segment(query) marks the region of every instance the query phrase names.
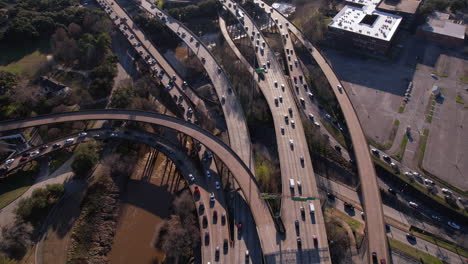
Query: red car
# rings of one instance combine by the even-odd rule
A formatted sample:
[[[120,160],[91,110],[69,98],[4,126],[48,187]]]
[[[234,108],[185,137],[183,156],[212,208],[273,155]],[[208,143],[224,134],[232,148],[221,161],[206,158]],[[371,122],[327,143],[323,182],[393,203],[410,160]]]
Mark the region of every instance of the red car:
[[[194,194],[196,195],[200,195],[200,191],[198,186],[195,186],[194,190]]]
[[[20,162],[23,162],[28,160],[28,157],[23,157],[25,156],[21,157]]]
[[[239,234],[242,230],[242,223],[238,223],[237,227],[238,229]]]

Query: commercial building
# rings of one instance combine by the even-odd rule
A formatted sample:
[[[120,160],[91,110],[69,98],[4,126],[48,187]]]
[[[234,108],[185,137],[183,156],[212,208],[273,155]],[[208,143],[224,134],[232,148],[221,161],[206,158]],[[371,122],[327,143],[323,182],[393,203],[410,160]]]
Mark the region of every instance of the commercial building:
[[[426,24],[420,26],[417,31],[417,35],[436,42],[449,47],[459,47],[464,45],[465,37],[465,25],[453,23],[448,19],[450,18],[449,14],[438,12],[434,12],[434,14],[427,18]]]
[[[329,36],[330,43],[340,47],[365,50],[374,54],[384,55],[388,52],[398,28],[402,20],[401,16],[383,12],[375,9],[380,0],[353,0],[347,2],[348,4],[333,19],[329,25]]]
[[[383,0],[377,5],[377,9],[383,12],[389,13],[401,16],[402,18],[401,28],[408,29],[408,30],[412,28],[414,24],[416,14],[421,4],[422,0]]]

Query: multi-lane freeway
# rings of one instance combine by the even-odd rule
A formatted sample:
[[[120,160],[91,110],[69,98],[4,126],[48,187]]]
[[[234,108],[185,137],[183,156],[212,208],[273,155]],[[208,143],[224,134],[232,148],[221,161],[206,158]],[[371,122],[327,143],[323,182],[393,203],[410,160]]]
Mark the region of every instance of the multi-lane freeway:
[[[319,200],[311,201],[315,209],[313,214],[307,213],[302,216],[301,209],[310,211],[309,202],[299,202],[291,200],[291,196],[296,196],[318,197],[314,174],[303,127],[300,121],[298,110],[281,67],[274,53],[253,21],[244,10],[231,0],[221,1],[226,10],[236,17],[242,25],[255,50],[256,58],[261,67],[265,66],[267,71],[264,75],[266,85],[259,85],[269,105],[274,120],[280,163],[282,182],[282,191],[283,195],[281,216],[286,230],[286,236],[284,240],[278,240],[278,250],[272,254],[264,253],[267,262],[288,262],[309,263],[330,262],[328,244]]]
[[[389,263],[390,261],[387,241],[386,239],[382,206],[375,170],[370,155],[367,142],[357,115],[355,110],[341,83],[331,67],[320,53],[297,27],[289,21],[277,10],[258,0],[254,0],[265,8],[267,13],[270,13],[271,18],[287,27],[290,32],[307,48],[322,70],[335,94],[345,118],[353,146],[359,174],[361,180],[362,192],[364,200],[366,219],[366,230],[368,241],[369,253],[368,251],[369,262],[373,262],[372,255],[374,252],[379,260]]]

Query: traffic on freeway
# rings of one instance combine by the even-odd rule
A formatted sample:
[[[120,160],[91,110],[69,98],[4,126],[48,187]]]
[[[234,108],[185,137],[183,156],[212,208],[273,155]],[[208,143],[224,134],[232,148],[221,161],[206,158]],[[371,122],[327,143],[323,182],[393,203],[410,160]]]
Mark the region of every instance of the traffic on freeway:
[[[268,85],[260,86],[271,110],[275,126],[278,144],[278,150],[280,161],[283,193],[291,196],[298,195],[317,198],[318,194],[304,130],[301,122],[293,120],[299,117],[299,113],[285,77],[274,53],[253,21],[243,9],[234,2],[226,0],[221,2],[226,10],[230,12],[242,25],[255,50],[256,58],[259,65],[263,65],[267,71],[264,75],[265,81]],[[315,210],[314,217],[316,221],[299,221],[302,217],[301,208],[309,207],[308,203],[304,202],[293,201],[290,197],[284,197],[282,201],[282,218],[286,231],[286,238],[276,245],[282,249],[271,253],[264,252],[265,258],[271,262],[282,261],[303,261],[312,263],[329,262],[328,244],[321,210]],[[321,208],[318,200],[310,201],[315,208]],[[301,252],[301,254],[288,254],[288,252]],[[313,234],[305,236],[300,234]]]

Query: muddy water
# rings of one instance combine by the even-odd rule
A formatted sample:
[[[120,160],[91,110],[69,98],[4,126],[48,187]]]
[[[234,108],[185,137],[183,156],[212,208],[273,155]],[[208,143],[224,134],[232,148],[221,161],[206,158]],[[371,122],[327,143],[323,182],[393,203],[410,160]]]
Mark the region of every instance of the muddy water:
[[[109,263],[114,264],[126,264],[130,263],[141,264],[152,264],[161,263],[164,259],[164,253],[157,250],[151,246],[154,234],[155,227],[165,219],[169,217],[169,209],[173,199],[172,192],[167,191],[173,186],[168,186],[168,179],[172,178],[174,173],[173,164],[169,162],[161,153],[156,157],[156,163],[151,177],[147,183],[141,180],[148,155],[144,158],[140,159],[137,168],[128,182],[126,191],[123,197],[120,216],[112,249],[109,255]]]

